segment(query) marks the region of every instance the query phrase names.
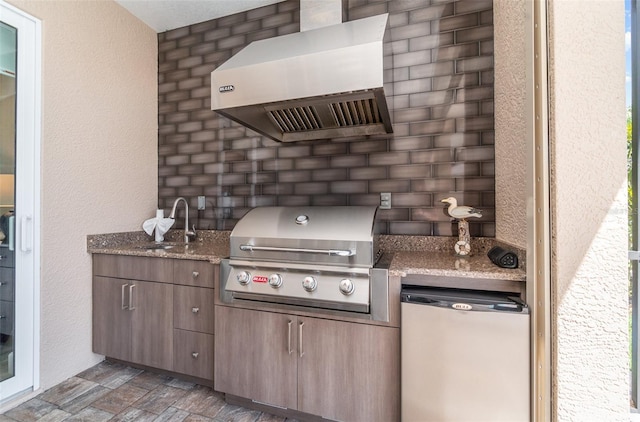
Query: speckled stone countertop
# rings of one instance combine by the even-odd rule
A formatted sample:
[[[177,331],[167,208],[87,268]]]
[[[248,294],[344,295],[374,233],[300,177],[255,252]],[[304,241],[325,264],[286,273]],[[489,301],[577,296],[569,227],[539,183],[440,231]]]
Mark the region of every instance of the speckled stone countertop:
[[[524,251],[499,242],[491,238],[472,238],[472,251],[470,256],[460,258],[454,254],[453,247],[458,238],[450,237],[420,236],[383,235],[379,236],[379,248],[392,256],[389,271],[389,275],[404,277],[412,275],[420,275],[517,281],[525,281],[526,276]],[[184,259],[205,260],[216,264],[229,255],[229,231],[198,230],[198,238],[187,245],[182,244],[182,230],[170,230],[165,236],[165,243],[175,245],[170,249],[146,249],[155,243],[152,238],[143,232],[133,232],[93,235],[87,236],[87,250],[91,253],[96,253]],[[517,253],[520,264],[518,269],[502,269],[493,264],[487,256],[487,252],[495,245],[499,245]]]
[[[197,239],[187,244],[183,244],[183,230],[170,230],[165,236],[165,244],[173,246],[169,249],[148,249],[148,247],[156,244],[152,237],[143,232],[131,232],[95,235],[87,235],[87,249],[89,253],[95,253],[121,255],[182,259],[202,260],[217,264],[229,255],[229,231],[198,231]]]
[[[513,269],[506,269],[500,268],[493,264],[486,255],[478,255],[467,257],[458,257],[454,253],[416,251],[412,252],[395,252],[389,271],[390,275],[405,277],[409,275],[426,275],[448,277],[476,278],[517,281],[525,281],[526,275],[525,270],[521,268]]]
[[[453,237],[394,236],[381,236],[380,249],[393,254],[389,270],[390,276],[427,275],[434,276],[468,278],[476,278],[515,281],[526,281],[525,258],[525,252],[491,238],[472,238],[471,244],[472,250],[469,256],[461,257],[456,255],[454,251],[454,245],[458,239]],[[518,255],[519,267],[515,269],[507,269],[501,268],[492,263],[487,254],[492,247],[497,245],[501,246],[510,251],[514,252]]]

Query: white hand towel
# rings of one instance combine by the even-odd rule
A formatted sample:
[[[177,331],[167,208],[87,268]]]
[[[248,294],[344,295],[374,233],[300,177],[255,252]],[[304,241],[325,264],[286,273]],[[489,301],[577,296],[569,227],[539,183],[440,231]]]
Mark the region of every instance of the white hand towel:
[[[160,239],[161,242],[164,238],[164,234],[171,228],[175,221],[174,219],[168,218],[162,218],[157,222],[156,229],[156,239],[160,234],[161,240]],[[158,241],[157,238],[156,241]]]
[[[163,210],[157,210],[155,218],[149,219],[143,222],[143,229],[148,235],[152,235],[155,230],[155,242],[162,242],[164,239],[164,234],[170,229],[173,224],[175,220],[170,218],[164,218],[163,214]]]

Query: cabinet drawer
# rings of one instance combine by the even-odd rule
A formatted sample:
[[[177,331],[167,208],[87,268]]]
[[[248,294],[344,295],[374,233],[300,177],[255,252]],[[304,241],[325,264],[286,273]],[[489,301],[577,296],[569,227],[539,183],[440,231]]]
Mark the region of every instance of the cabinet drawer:
[[[4,247],[0,248],[0,267],[4,267],[13,268],[15,265],[15,251],[12,251],[7,248],[9,247]]]
[[[93,275],[117,278],[135,280],[152,281],[170,283],[173,273],[173,260],[167,259],[144,257],[115,255],[93,254]]]
[[[184,260],[176,260],[173,270],[173,281],[175,284],[179,284],[192,286],[214,288],[214,265],[206,261]]]
[[[10,268],[0,268],[0,300],[7,301],[14,301],[14,269]]]
[[[14,326],[14,302],[0,301],[0,334],[13,334]]]
[[[180,373],[189,375],[213,381],[214,336],[210,334],[199,333],[184,330],[174,329],[174,371]]]
[[[209,288],[205,288],[174,285],[174,328],[213,334],[214,332],[214,290]]]

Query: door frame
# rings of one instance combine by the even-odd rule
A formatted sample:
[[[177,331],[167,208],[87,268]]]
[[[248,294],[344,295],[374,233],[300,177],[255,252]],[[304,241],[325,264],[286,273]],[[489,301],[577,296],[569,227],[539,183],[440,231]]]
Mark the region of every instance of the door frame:
[[[527,246],[526,250],[527,272],[527,298],[531,312],[530,338],[531,342],[531,360],[530,365],[531,383],[530,400],[532,421],[547,421],[553,418],[552,399],[553,401],[552,346],[551,250],[551,217],[550,188],[551,184],[549,126],[548,14],[548,0],[536,0],[526,2],[526,50],[532,53],[527,56],[526,117],[527,131]]]
[[[21,377],[16,376],[3,382],[0,386],[4,386],[10,392],[0,394],[0,406],[5,406],[28,396],[40,388],[40,237],[41,184],[42,92],[42,26],[40,20],[29,15],[2,0],[0,0],[0,19],[19,30],[18,43],[16,101],[16,138],[21,140],[16,142],[16,186],[15,204],[17,212],[15,225],[16,275],[27,275],[28,282],[19,296],[16,288],[16,309],[22,308],[21,317],[16,319],[16,330],[31,332],[21,347],[31,355],[25,364],[30,363],[30,368],[20,367],[26,373]],[[16,355],[16,375],[18,372],[18,360]]]
[[[632,224],[631,231],[631,247],[629,253],[631,268],[631,304],[632,308],[631,349],[631,395],[632,407],[638,408],[640,400],[640,372],[638,368],[639,361],[638,357],[639,353],[638,346],[640,298],[638,275],[639,267],[638,263],[640,247],[640,225],[638,209],[640,202],[637,193],[640,186],[640,144],[638,123],[640,122],[640,110],[638,105],[640,90],[640,70],[636,64],[640,54],[640,32],[639,27],[640,11],[636,0],[631,0],[631,69],[632,73],[631,82],[631,111],[632,133],[631,137],[632,147],[631,156],[632,160],[630,181],[632,193],[632,201],[630,215]]]

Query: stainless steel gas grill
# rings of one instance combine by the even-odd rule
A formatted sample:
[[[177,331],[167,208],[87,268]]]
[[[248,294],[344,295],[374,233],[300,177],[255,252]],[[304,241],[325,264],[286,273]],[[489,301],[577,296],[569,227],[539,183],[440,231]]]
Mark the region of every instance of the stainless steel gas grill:
[[[221,301],[229,303],[236,301],[257,301],[324,309],[354,312],[375,320],[388,321],[388,270],[376,265],[381,255],[378,249],[375,228],[376,207],[262,207],[251,210],[236,225],[231,234],[230,243],[230,257],[221,263]]]

